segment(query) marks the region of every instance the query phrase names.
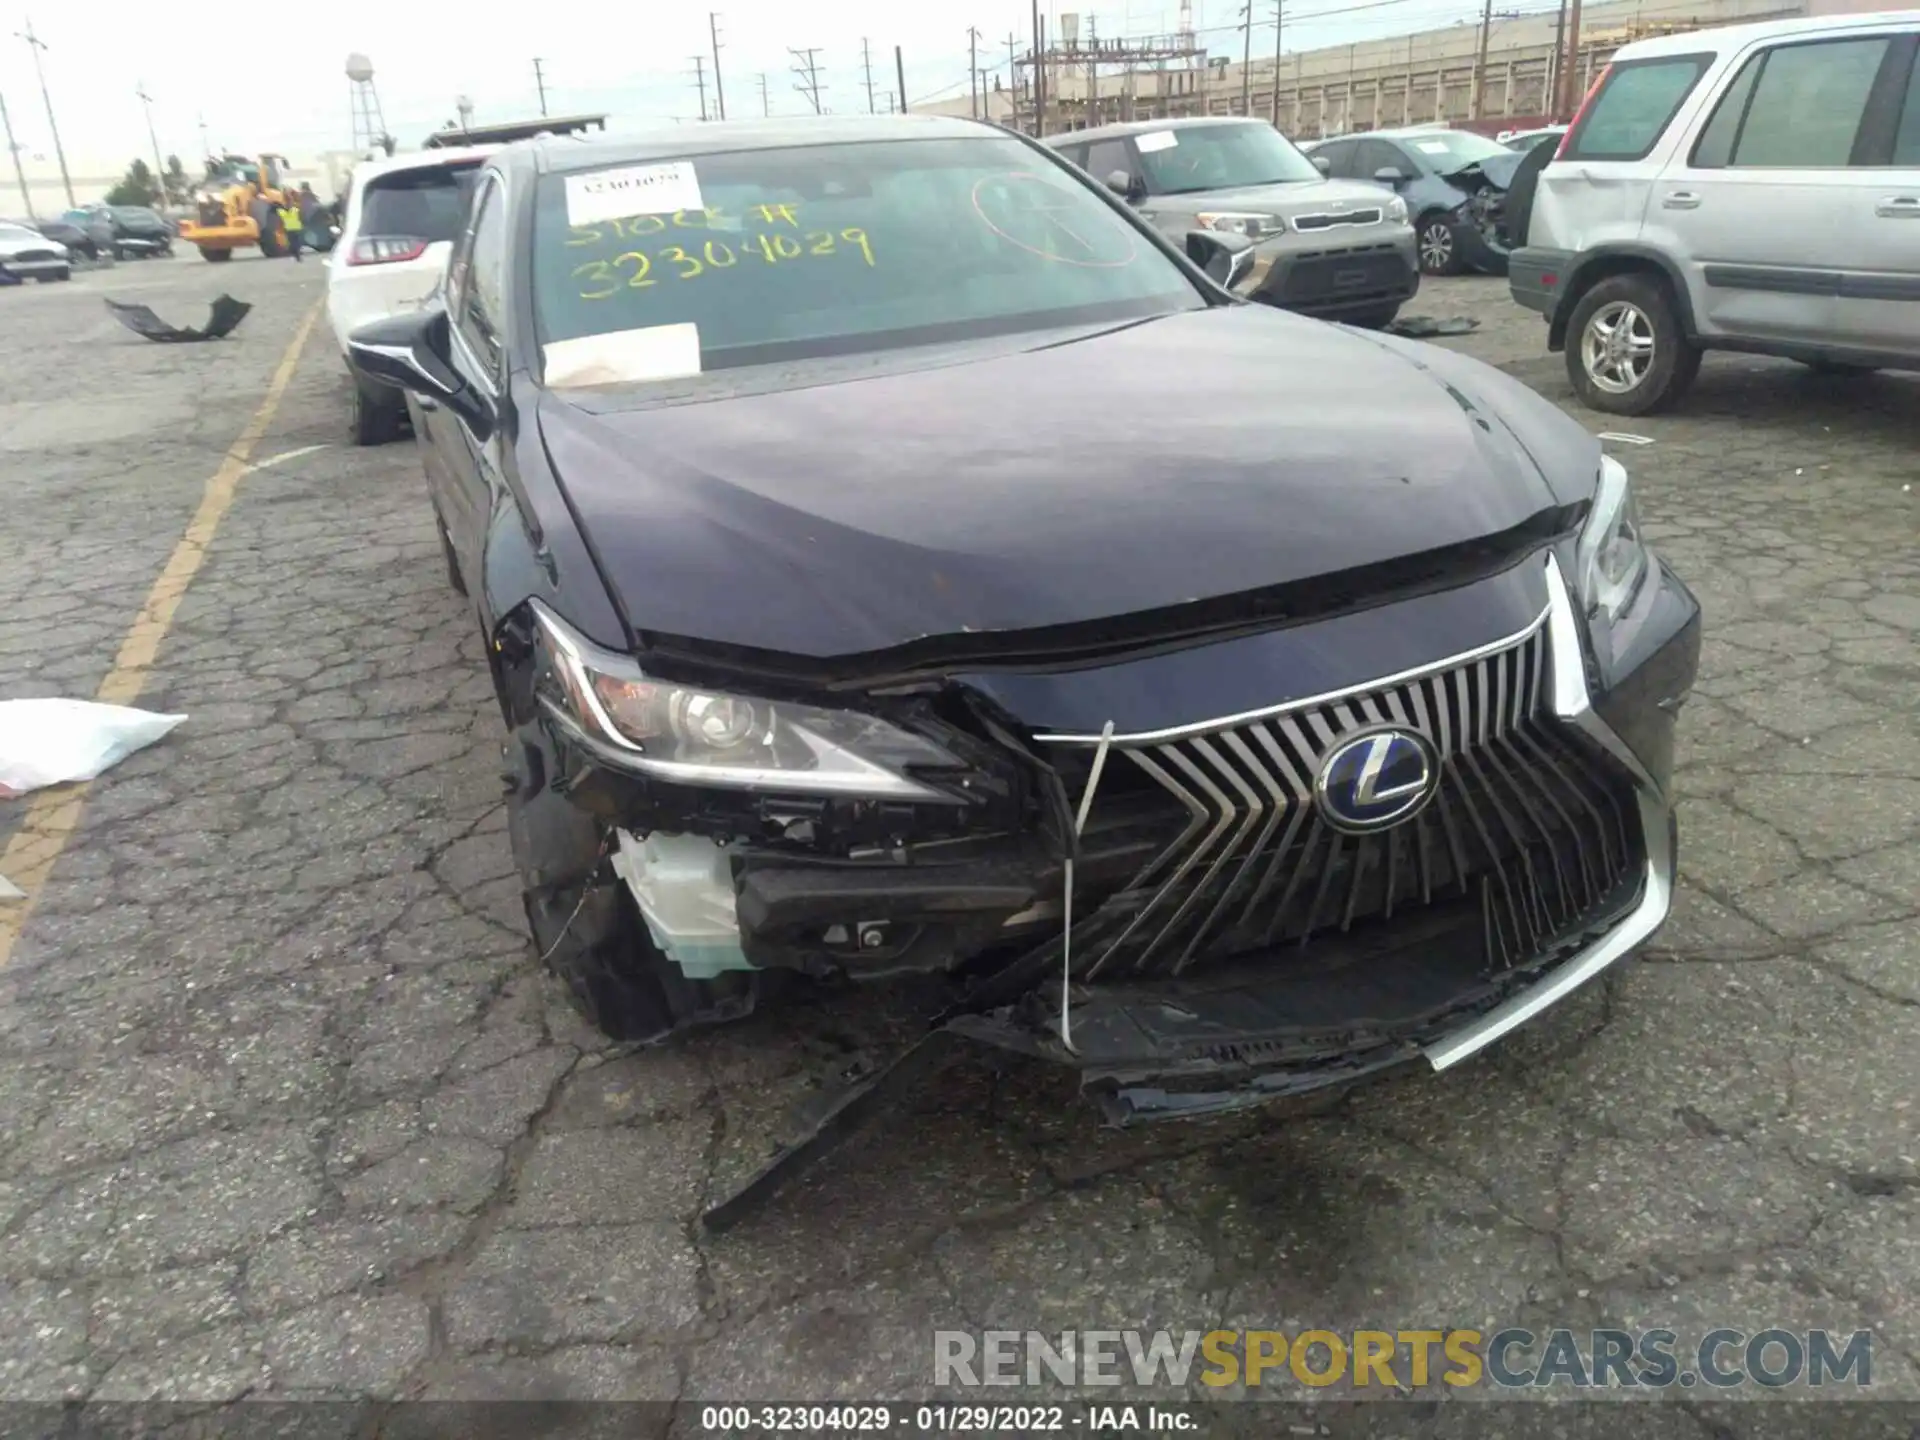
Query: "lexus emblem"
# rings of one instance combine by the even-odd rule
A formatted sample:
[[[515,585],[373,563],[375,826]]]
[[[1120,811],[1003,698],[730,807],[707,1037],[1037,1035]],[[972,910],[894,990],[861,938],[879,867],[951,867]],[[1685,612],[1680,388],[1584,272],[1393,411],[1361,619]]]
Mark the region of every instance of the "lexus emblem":
[[[1323,761],[1314,786],[1318,807],[1330,826],[1352,835],[1381,831],[1409,819],[1428,803],[1437,791],[1440,775],[1438,758],[1430,741],[1417,732],[1397,728],[1379,729],[1351,737],[1334,748]]]

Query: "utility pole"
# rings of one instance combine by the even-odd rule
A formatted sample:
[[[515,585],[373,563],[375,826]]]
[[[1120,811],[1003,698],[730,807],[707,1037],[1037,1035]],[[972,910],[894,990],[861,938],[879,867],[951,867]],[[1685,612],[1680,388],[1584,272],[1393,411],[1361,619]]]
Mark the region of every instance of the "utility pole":
[[[1014,128],[1019,129],[1019,72],[1017,62],[1017,33],[1010,31],[1006,41],[1009,55],[1010,118]]]
[[[32,51],[36,72],[42,93],[69,208],[77,207],[73,189],[42,65],[41,55],[48,47],[34,35],[29,19],[23,32],[16,32],[17,38],[23,39]]]
[[[978,120],[980,116],[980,73],[978,67],[978,47],[979,33],[975,27],[970,26],[967,32],[969,40],[970,64],[970,94],[972,118]]]
[[[868,38],[862,37],[862,59],[865,82],[870,114],[877,113],[869,44]]]
[[[1575,104],[1574,90],[1578,83],[1578,65],[1581,6],[1580,0],[1568,0],[1566,46],[1562,60],[1559,88],[1561,97],[1556,107],[1556,119],[1563,117],[1570,122]]]
[[[758,77],[763,109],[763,118],[770,116],[770,104],[768,88],[768,78],[766,72],[759,72]]]
[[[794,62],[792,70],[800,82],[793,88],[807,99],[816,115],[822,113],[817,61],[819,51],[817,47],[802,49],[788,47]]]
[[[153,123],[151,108],[152,99],[145,90],[143,82],[136,86],[136,96],[143,104],[150,142],[155,162],[154,178],[159,191],[159,208],[163,213],[169,208],[165,182],[165,170]]]
[[[1097,50],[1098,43],[1094,16],[1090,12],[1087,17],[1089,54],[1087,64],[1089,88],[1086,115],[1086,124],[1090,128],[1099,124],[1099,88]]]
[[[197,124],[201,139],[204,157],[211,158],[212,152],[209,130],[204,120],[204,115],[197,116]]]
[[[712,56],[714,85],[718,118],[723,121],[727,118],[719,54],[722,47],[717,30],[718,12],[709,12],[710,37]]]
[[[543,65],[541,58],[536,57],[532,60],[539,100],[540,115],[544,118],[548,115],[547,98],[544,82]]]
[[[0,94],[0,131],[4,132],[8,149],[12,159],[24,206],[29,220],[37,219],[20,156],[22,148],[16,143],[4,97]]]
[[[700,96],[700,119],[704,122],[709,119],[709,115],[706,102],[706,92],[705,57],[698,55],[691,57],[696,69],[696,83],[698,87]]]
[[[900,100],[900,112],[905,114],[908,110],[901,46],[895,45],[896,77]]]
[[[1278,131],[1280,118],[1280,77],[1282,54],[1283,20],[1283,10],[1284,0],[1275,0],[1275,24],[1276,32],[1274,54],[1273,89],[1271,99],[1271,110],[1270,123]]]
[[[1045,134],[1046,70],[1044,57],[1045,49],[1045,33],[1038,0],[1032,0],[1032,18],[1034,41],[1033,54],[1034,66],[1033,83],[1034,113],[1034,136],[1039,137]]]
[[[1248,0],[1242,11],[1243,21],[1243,60],[1242,115],[1251,116],[1251,49],[1253,10],[1252,0]]]
[[[1471,88],[1471,117],[1476,120],[1482,119],[1484,112],[1485,73],[1488,54],[1492,11],[1492,0],[1484,0],[1483,12],[1478,41],[1478,46]]]

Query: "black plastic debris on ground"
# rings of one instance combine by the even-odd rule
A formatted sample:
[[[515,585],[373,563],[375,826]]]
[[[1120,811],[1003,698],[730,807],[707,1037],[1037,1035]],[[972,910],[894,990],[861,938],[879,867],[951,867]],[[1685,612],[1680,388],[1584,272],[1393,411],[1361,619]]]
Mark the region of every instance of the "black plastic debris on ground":
[[[1460,316],[1438,318],[1422,316],[1409,316],[1396,319],[1384,327],[1388,333],[1407,338],[1429,338],[1467,334],[1477,330],[1480,322],[1475,318]]]
[[[213,301],[207,325],[198,329],[172,326],[161,320],[149,306],[116,302],[109,299],[104,302],[117,319],[131,331],[153,341],[165,343],[192,342],[219,339],[232,332],[250,311],[251,305],[224,294]]]

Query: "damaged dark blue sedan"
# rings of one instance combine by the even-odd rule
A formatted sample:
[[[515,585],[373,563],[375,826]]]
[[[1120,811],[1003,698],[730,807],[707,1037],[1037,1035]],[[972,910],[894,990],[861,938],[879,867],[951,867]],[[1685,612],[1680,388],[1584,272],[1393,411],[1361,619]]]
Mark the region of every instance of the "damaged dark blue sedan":
[[[1698,665],[1699,606],[1641,538],[1627,473],[1559,409],[1494,369],[1434,347],[1303,319],[1234,296],[1246,241],[1210,231],[1170,241],[1036,143],[983,124],[911,116],[676,127],[629,140],[536,140],[490,159],[437,301],[354,336],[354,364],[409,391],[452,581],[475,607],[504,716],[511,833],[535,947],[607,1034],[642,1041],[747,1013],[774,976],[942,978],[924,1041],[847,1092],[715,1225],[840,1137],[906,1076],[968,1045],[1002,1047],[1070,1067],[1115,1121],[1219,1112],[1417,1062],[1446,1069],[1552,1006],[1649,938],[1668,915],[1676,857],[1669,787],[1675,722]]]

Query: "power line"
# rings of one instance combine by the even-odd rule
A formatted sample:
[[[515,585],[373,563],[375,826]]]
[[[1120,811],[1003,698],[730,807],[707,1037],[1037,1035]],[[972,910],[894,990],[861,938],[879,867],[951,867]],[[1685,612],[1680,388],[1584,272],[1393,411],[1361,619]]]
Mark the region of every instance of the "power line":
[[[704,122],[709,119],[706,97],[705,57],[697,55],[691,58],[695,67],[695,78],[700,97],[700,119]]]
[[[819,47],[798,48],[788,47],[793,60],[792,72],[798,79],[795,90],[809,101],[815,114],[823,113],[820,96],[822,87],[819,79],[817,58],[820,52]]]
[[[709,12],[710,39],[712,52],[713,76],[718,117],[723,122],[726,118],[726,110],[719,54],[722,47],[718,31],[718,12]]]
[[[969,82],[971,106],[970,112],[973,119],[980,119],[980,95],[978,83],[979,72],[977,48],[980,34],[975,27],[969,26],[967,32],[969,43]]]

